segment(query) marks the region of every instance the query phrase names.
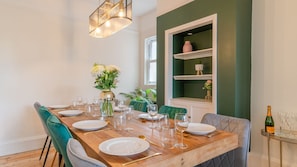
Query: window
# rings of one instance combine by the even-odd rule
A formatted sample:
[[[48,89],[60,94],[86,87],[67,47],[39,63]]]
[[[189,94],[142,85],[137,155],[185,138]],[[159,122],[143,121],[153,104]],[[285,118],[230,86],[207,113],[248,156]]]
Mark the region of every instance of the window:
[[[145,41],[145,67],[144,72],[145,72],[144,76],[145,81],[144,81],[146,85],[156,85],[157,73],[157,66],[156,62],[157,58],[157,45],[156,36],[151,36],[153,37],[146,38]]]

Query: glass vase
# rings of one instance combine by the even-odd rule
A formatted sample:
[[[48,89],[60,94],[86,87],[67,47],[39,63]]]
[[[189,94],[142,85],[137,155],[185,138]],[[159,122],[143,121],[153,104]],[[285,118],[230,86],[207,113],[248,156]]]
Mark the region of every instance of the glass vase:
[[[106,98],[101,105],[101,113],[103,117],[109,117],[113,116],[114,111],[113,109],[113,105],[111,99],[107,98]]]
[[[115,97],[114,93],[109,89],[105,89],[107,90],[102,90],[102,92],[100,94],[100,99],[104,100],[103,101],[101,105],[101,113],[103,117],[109,117],[113,116],[114,111],[113,108],[113,100]]]

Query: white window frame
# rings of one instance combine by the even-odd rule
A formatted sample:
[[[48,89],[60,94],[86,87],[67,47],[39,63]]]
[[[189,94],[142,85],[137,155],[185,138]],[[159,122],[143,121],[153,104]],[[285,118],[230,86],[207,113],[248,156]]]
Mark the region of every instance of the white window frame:
[[[151,82],[149,81],[150,71],[150,63],[157,63],[157,56],[156,59],[150,59],[151,57],[151,52],[152,42],[157,42],[156,40],[156,36],[150,36],[152,37],[145,38],[145,44],[144,49],[145,47],[144,62],[145,60],[144,65],[145,63],[144,68],[144,84],[147,85],[156,85],[156,82]],[[157,79],[157,73],[156,75],[156,81]]]

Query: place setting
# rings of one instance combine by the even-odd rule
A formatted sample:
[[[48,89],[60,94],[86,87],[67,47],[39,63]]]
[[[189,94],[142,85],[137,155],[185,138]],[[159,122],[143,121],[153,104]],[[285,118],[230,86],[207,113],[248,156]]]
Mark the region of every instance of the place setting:
[[[211,137],[219,133],[216,129],[217,128],[213,126],[208,124],[200,123],[189,123],[187,129],[185,131],[186,133],[194,135],[205,136],[210,138]]]
[[[73,127],[79,130],[89,132],[101,130],[102,128],[106,127],[108,123],[106,121],[102,120],[81,120],[83,121],[79,121],[72,124],[72,128]]]
[[[84,112],[80,110],[64,110],[57,113],[59,114],[59,115],[67,117],[73,116],[77,116],[82,114]]]
[[[141,153],[147,150],[150,146],[149,142],[146,141],[137,137],[116,137],[118,138],[113,138],[105,141],[100,144],[99,146],[99,150],[104,153],[109,155],[122,156],[129,156]]]
[[[98,147],[100,151],[108,155],[117,156],[121,156],[119,157],[126,156],[131,156],[142,153],[146,151],[150,148],[150,143],[147,141],[138,137],[117,137],[105,141],[101,143]],[[122,164],[124,166],[141,161],[155,156],[162,155],[162,153],[161,152],[157,152],[152,154],[151,154]]]
[[[64,104],[60,104],[58,105],[52,105],[48,106],[48,108],[53,109],[65,109],[70,107],[70,105]]]

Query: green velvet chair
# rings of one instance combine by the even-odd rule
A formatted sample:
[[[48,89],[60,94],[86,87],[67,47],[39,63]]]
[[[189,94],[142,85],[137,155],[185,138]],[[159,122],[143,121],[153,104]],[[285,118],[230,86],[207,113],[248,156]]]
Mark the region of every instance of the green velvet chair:
[[[38,113],[41,119],[42,123],[49,134],[51,138],[49,144],[45,158],[46,159],[47,159],[49,150],[50,148],[51,143],[53,143],[54,147],[59,154],[59,162],[60,164],[61,156],[60,151],[58,146],[55,140],[54,141],[47,125],[47,121],[50,116],[52,116],[52,115],[48,110],[47,108],[43,106],[39,106],[38,109]],[[46,160],[45,160],[43,164],[43,167],[45,166],[46,162]],[[38,104],[35,105],[38,106]]]
[[[145,101],[141,101],[131,100],[129,105],[131,106],[132,105],[135,111],[136,110],[144,112],[147,112],[147,107],[148,103]]]
[[[71,133],[67,127],[59,121],[59,120],[55,115],[51,115],[47,120],[47,125],[52,138],[55,142],[57,145],[62,156],[66,167],[72,167],[67,154],[67,144],[69,139],[73,137]]]
[[[170,106],[164,105],[159,108],[159,112],[157,113],[162,114],[168,114],[170,119],[174,119],[176,113],[187,113],[187,110],[184,108]]]
[[[41,120],[44,130],[47,135],[44,143],[43,148],[40,155],[39,160],[41,160],[43,154],[47,144],[49,142],[48,148],[50,148],[51,144],[52,141],[51,141],[49,132],[48,131],[46,124],[42,119],[40,116],[39,111],[40,106],[41,108],[41,104],[39,102],[35,102],[34,105],[34,107],[37,113]],[[49,149],[48,149],[45,156],[44,163],[44,164],[46,163]]]

